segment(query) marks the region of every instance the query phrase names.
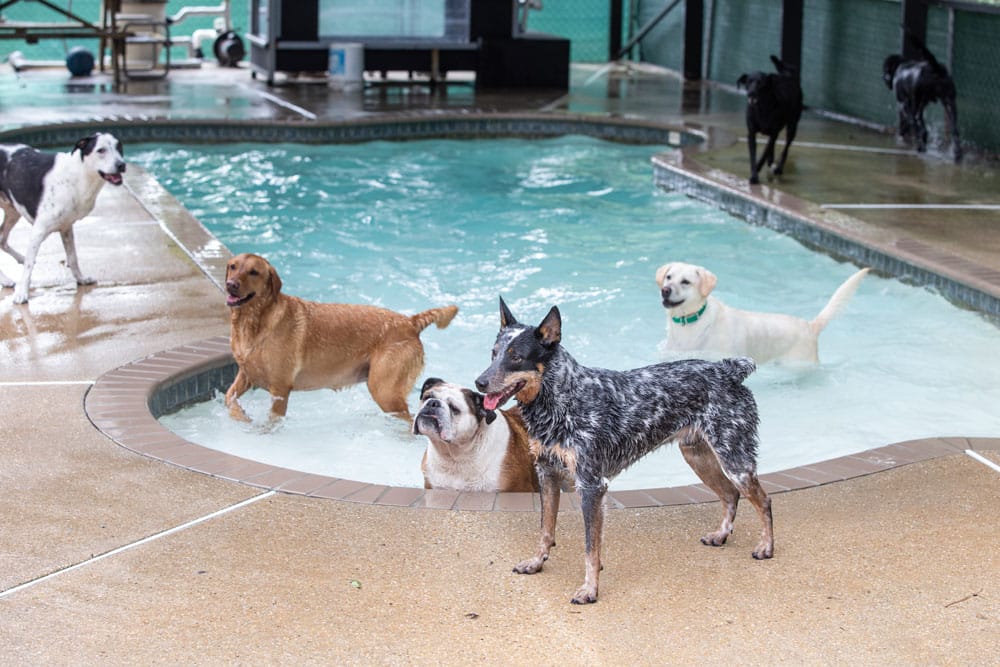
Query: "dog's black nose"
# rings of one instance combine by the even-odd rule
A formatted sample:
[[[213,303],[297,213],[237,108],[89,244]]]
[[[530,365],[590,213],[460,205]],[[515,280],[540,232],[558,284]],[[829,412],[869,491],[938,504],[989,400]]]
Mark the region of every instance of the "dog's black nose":
[[[424,408],[437,408],[441,406],[440,400],[435,398],[429,398],[424,404]]]
[[[484,380],[481,375],[475,382],[476,389],[481,392],[485,393],[488,385],[488,382]]]

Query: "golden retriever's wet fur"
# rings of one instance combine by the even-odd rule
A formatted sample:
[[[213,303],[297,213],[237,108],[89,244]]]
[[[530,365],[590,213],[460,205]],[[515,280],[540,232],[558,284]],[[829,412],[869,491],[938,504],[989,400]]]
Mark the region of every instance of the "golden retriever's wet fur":
[[[275,269],[262,256],[242,254],[230,259],[226,274],[227,305],[231,307],[231,348],[240,371],[224,397],[233,419],[250,421],[237,399],[252,387],[264,388],[272,395],[271,420],[286,415],[290,390],[339,389],[365,381],[374,400],[384,412],[409,420],[407,396],[424,366],[424,355],[419,333],[433,322],[441,329],[449,324],[459,309],[454,305],[431,309],[409,317],[377,306],[315,303],[281,293],[281,281]]]

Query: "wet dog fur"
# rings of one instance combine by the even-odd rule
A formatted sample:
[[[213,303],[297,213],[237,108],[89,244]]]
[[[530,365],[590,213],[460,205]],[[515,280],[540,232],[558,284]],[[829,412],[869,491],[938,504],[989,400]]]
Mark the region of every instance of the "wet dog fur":
[[[803,97],[797,71],[774,56],[770,55],[777,72],[769,73],[758,71],[742,74],[737,81],[737,87],[746,88],[747,100],[746,117],[748,149],[751,173],[749,180],[751,184],[759,184],[759,173],[765,163],[769,166],[774,163],[775,144],[780,131],[785,128],[785,143],[779,162],[771,168],[774,175],[782,175],[790,147],[797,133],[797,128],[803,109]],[[756,133],[767,135],[768,139],[764,152],[758,161],[756,155]]]
[[[605,498],[609,480],[651,451],[670,441],[677,441],[685,459],[699,477],[721,499],[725,513],[719,529],[700,538],[705,545],[722,546],[730,535],[741,492],[754,505],[763,526],[760,541],[752,553],[755,559],[767,559],[773,556],[773,532],[770,499],[759,484],[756,472],[758,412],[752,393],[741,383],[755,368],[752,359],[740,358],[713,362],[692,360],[664,363],[624,372],[581,366],[561,345],[561,315],[554,306],[538,326],[521,325],[500,298],[500,330],[494,346],[491,365],[476,379],[476,389],[485,393],[484,408],[495,409],[513,396],[518,402],[538,459],[536,464],[541,490],[541,538],[537,554],[515,566],[516,573],[529,574],[541,571],[554,543],[561,484],[568,479],[575,483],[583,514],[586,550],[584,583],[570,600],[578,605],[597,601]]]
[[[821,332],[848,304],[869,269],[860,269],[842,283],[816,317],[808,320],[785,314],[742,310],[729,306],[711,294],[717,283],[717,276],[705,267],[681,262],[671,262],[660,266],[655,275],[663,307],[668,310],[666,351],[675,354],[706,356],[750,356],[758,365],[773,361],[783,362],[818,363],[818,339]]]
[[[926,152],[928,133],[924,118],[924,111],[929,104],[938,101],[942,104],[951,134],[953,147],[953,158],[956,163],[962,160],[962,149],[957,122],[956,89],[953,79],[945,66],[939,63],[933,54],[919,38],[907,31],[906,38],[920,55],[918,59],[905,60],[900,54],[892,54],[885,59],[883,65],[883,79],[886,86],[893,92],[897,102],[898,122],[897,132],[899,137],[914,144],[918,152]]]
[[[231,327],[231,348],[240,371],[224,397],[232,418],[243,421],[250,421],[237,400],[252,387],[264,387],[272,396],[270,416],[272,422],[285,416],[291,390],[339,389],[366,381],[371,396],[383,411],[409,421],[407,397],[423,367],[425,354],[418,334],[433,322],[440,329],[449,324],[459,309],[453,305],[432,309],[410,316],[368,305],[318,303],[283,294],[279,274],[265,258],[251,254],[241,254],[229,260],[226,275],[226,303],[230,307]]]
[[[413,422],[413,434],[426,436],[430,440],[421,465],[427,490],[433,488],[475,492],[531,492],[539,489],[534,466],[534,458],[529,450],[527,433],[518,409],[506,410],[486,410],[483,406],[483,395],[470,389],[446,382],[438,378],[428,378],[421,387],[420,406]]]

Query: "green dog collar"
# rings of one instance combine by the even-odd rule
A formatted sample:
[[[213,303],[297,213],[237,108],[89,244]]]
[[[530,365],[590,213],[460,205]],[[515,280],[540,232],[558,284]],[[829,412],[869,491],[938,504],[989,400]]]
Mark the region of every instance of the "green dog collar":
[[[673,322],[682,325],[682,326],[696,322],[701,317],[705,311],[707,306],[707,301],[698,311],[692,314],[684,316],[671,318]]]

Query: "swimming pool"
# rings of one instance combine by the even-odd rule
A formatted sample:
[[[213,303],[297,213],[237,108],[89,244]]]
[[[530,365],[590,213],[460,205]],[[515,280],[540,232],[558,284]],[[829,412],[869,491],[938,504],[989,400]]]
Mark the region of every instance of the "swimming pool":
[[[486,365],[497,328],[497,295],[502,293],[519,318],[539,320],[553,303],[563,310],[566,348],[583,363],[616,369],[659,362],[666,320],[653,279],[656,266],[673,259],[708,265],[720,278],[716,295],[733,306],[812,317],[854,268],[806,249],[788,237],[744,223],[713,208],[652,186],[648,159],[655,148],[615,144],[583,138],[382,142],[338,146],[258,145],[131,147],[131,159],[145,166],[234,252],[253,251],[267,256],[281,272],[286,292],[311,299],[371,303],[407,312],[455,302],[462,310],[449,329],[425,331],[426,373],[468,385]],[[1000,337],[994,325],[928,291],[870,275],[843,316],[833,322],[820,339],[821,366],[814,368],[762,367],[749,381],[761,407],[761,471],[774,471],[916,437],[995,434],[1000,370],[990,362]],[[426,441],[410,436],[405,424],[382,415],[361,386],[345,392],[293,393],[287,421],[277,433],[263,434],[229,420],[220,399],[189,407],[160,421],[190,441],[275,465],[349,479],[404,486],[421,486],[419,463]],[[613,490],[669,486],[697,481],[677,452],[666,447],[615,480]],[[269,400],[259,392],[249,399],[251,414],[262,417]],[[961,330],[961,346],[951,339]]]

